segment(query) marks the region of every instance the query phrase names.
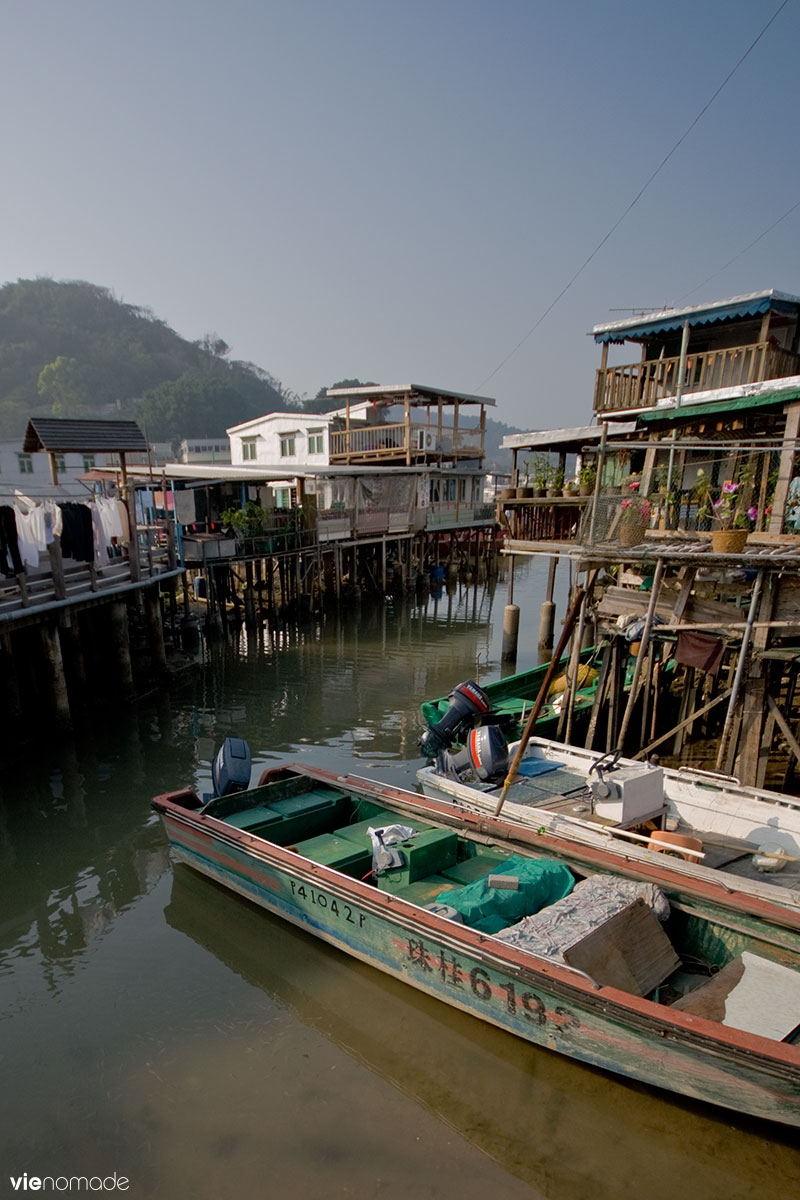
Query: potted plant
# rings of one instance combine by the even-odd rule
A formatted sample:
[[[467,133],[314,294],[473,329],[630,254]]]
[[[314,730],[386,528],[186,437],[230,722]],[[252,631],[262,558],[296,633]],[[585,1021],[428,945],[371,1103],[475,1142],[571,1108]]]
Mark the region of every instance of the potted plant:
[[[651,514],[651,507],[648,499],[639,494],[640,482],[638,478],[630,477],[626,486],[626,494],[620,502],[620,517],[618,527],[618,542],[624,546],[632,546],[637,545],[644,540],[645,533]]]
[[[712,530],[711,538],[713,550],[718,553],[742,553],[750,528],[750,519],[746,513],[741,510],[739,503],[740,483],[727,481],[723,484],[719,497],[712,503],[713,517],[719,527]]]
[[[593,492],[595,486],[597,475],[595,464],[585,464],[580,469],[578,473],[579,493],[582,496],[590,496]]]
[[[547,496],[552,497],[560,495],[563,487],[564,473],[562,468],[555,468],[552,471],[547,488]]]
[[[534,496],[544,497],[552,471],[548,455],[541,453],[537,453],[529,460],[527,477],[531,479],[534,491]]]

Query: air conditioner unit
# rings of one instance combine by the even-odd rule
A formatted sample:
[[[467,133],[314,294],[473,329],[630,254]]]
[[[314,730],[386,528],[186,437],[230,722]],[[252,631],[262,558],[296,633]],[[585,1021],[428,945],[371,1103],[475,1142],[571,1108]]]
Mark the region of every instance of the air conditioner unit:
[[[416,431],[417,433],[417,449],[420,451],[433,451],[436,447],[436,436],[434,431],[425,429],[420,429]]]

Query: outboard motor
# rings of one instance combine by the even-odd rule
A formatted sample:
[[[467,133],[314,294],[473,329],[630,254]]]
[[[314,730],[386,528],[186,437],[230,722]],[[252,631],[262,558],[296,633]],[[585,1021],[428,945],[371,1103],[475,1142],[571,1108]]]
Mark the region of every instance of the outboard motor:
[[[242,739],[231,737],[226,737],[214,761],[212,768],[212,780],[215,799],[249,789],[252,764],[249,744]]]
[[[496,725],[485,725],[470,731],[463,749],[455,753],[445,750],[438,752],[436,765],[438,773],[449,777],[464,780],[473,775],[483,782],[488,782],[505,771],[508,764],[508,743],[501,729]]]
[[[466,681],[461,683],[450,693],[448,710],[438,723],[429,727],[420,740],[420,747],[425,757],[434,758],[439,751],[448,747],[490,711],[491,706],[487,694],[474,681]]]

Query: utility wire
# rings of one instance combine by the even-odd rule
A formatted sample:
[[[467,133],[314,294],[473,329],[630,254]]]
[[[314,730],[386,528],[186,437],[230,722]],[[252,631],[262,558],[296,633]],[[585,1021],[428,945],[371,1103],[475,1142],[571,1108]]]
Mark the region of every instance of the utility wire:
[[[490,374],[485,377],[474,389],[477,393],[497,374],[538,328],[611,237],[711,106],[790,1],[782,0],[782,2],[713,94],[653,172],[616,221],[574,274],[543,312],[532,327]]]
[[[731,265],[745,254],[784,220],[800,207],[800,199],[745,247],[725,263],[721,268],[705,279],[699,284],[688,292],[677,301],[678,305],[682,304],[685,300],[721,274]]]

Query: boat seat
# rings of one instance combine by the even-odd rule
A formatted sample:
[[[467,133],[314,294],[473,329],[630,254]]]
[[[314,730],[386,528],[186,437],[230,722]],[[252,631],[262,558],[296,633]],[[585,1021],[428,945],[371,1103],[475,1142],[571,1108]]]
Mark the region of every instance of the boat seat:
[[[271,807],[279,815],[285,817],[295,816],[304,813],[309,813],[333,806],[338,798],[338,793],[331,789],[323,788],[318,788],[273,801]]]
[[[343,826],[333,831],[335,836],[358,842],[359,845],[364,844],[371,848],[371,840],[367,832],[370,827],[375,829],[398,824],[403,824],[418,831],[427,830],[433,828],[430,824],[411,817],[407,817],[390,810],[380,810],[374,816],[352,824]]]
[[[352,842],[332,834],[322,834],[298,843],[292,847],[295,852],[320,864],[343,872],[360,879],[370,871],[372,863],[371,850],[367,851]]]
[[[397,889],[392,889],[392,894],[419,906],[424,907],[436,902],[437,897],[443,892],[454,889],[459,886],[440,875],[434,875]],[[380,889],[382,879],[387,877],[379,877],[378,884]]]
[[[420,831],[414,838],[397,844],[397,848],[401,850],[405,858],[405,865],[382,874],[378,879],[378,886],[382,891],[397,892],[409,885],[428,878],[435,873],[440,874],[448,867],[456,863],[458,849],[458,840],[456,832],[444,829],[429,828]]]
[[[649,849],[669,854],[695,863],[702,862],[694,855],[681,853],[681,849],[689,849],[703,852],[703,841],[699,838],[663,830],[654,830],[650,836],[647,844]]]
[[[282,817],[269,806],[261,805],[256,805],[245,810],[233,813],[224,818],[225,822],[237,828],[257,833],[261,829],[280,821]]]

